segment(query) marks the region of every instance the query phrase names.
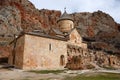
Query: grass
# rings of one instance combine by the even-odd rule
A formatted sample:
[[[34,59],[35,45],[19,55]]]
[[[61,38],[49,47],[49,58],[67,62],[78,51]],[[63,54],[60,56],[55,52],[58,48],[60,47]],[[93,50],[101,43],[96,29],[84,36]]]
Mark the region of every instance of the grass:
[[[99,73],[97,74],[91,74],[87,75],[89,74],[84,74],[73,77],[67,77],[63,80],[120,80],[120,74],[110,73]]]
[[[21,79],[21,80],[35,80],[31,78],[31,79]],[[51,79],[37,79],[37,80],[51,80]],[[36,79],[35,79],[36,80]]]
[[[103,68],[110,70],[116,70],[114,67],[108,66],[109,67],[103,66]]]
[[[32,71],[28,71],[31,72],[41,74],[46,74],[50,73],[57,74],[64,72],[64,70],[30,70]]]

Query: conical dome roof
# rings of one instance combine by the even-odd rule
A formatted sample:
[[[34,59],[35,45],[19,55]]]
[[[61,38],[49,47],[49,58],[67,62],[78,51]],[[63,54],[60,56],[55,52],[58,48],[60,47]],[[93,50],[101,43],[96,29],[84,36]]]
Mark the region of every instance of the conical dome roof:
[[[57,22],[63,20],[69,20],[73,21],[73,18],[65,11],[57,21]]]

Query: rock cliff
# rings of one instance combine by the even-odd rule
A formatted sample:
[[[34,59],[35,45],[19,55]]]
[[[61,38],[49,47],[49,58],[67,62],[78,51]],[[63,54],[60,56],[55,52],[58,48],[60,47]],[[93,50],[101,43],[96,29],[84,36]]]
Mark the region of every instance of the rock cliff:
[[[19,35],[22,31],[27,32],[35,30],[43,30],[46,34],[47,32],[48,34],[52,27],[57,27],[56,20],[60,17],[61,13],[60,11],[43,9],[39,10],[35,8],[33,4],[27,0],[0,0],[0,45],[5,47],[0,48],[0,49],[2,52],[1,54],[5,52],[1,50],[5,50],[6,47],[5,46],[6,44],[14,39],[14,35]],[[69,14],[73,17],[75,25],[75,26],[79,32],[82,36],[84,41],[89,44],[88,45],[89,49],[101,51],[101,50],[107,53],[111,54],[115,54],[120,55],[120,24],[116,23],[112,17],[108,14],[105,13],[101,11],[98,11],[96,12],[91,13],[87,12],[79,13],[75,13]]]
[[[78,30],[82,36],[83,38],[83,40],[87,41],[89,45],[89,48],[92,49],[98,50],[102,50],[109,53],[116,53],[120,54],[120,50],[119,52],[120,47],[119,46],[120,42],[119,42],[120,40],[119,35],[120,37],[119,27],[119,23],[118,25],[110,15],[105,13],[101,11],[96,11],[98,12],[90,13],[86,12],[82,13],[75,13],[71,14],[73,17],[75,22],[75,26],[79,29]]]

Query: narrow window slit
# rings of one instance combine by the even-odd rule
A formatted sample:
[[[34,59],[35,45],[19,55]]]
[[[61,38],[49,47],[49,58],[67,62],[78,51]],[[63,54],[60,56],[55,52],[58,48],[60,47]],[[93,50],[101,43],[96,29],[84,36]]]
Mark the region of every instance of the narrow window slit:
[[[49,49],[51,52],[51,44],[49,44]]]

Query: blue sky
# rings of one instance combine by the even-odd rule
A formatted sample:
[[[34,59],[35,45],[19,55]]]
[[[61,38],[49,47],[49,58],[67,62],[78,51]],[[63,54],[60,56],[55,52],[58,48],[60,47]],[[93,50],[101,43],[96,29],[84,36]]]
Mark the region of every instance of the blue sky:
[[[62,12],[64,11],[64,7],[68,8],[67,9],[68,14],[69,13],[80,12],[92,12],[100,10],[109,14],[113,17],[116,22],[120,23],[120,0],[28,0],[30,1],[34,4],[36,8],[41,9],[45,8],[43,9],[57,10],[61,10]]]

